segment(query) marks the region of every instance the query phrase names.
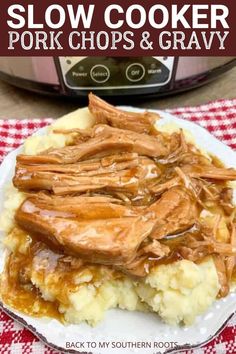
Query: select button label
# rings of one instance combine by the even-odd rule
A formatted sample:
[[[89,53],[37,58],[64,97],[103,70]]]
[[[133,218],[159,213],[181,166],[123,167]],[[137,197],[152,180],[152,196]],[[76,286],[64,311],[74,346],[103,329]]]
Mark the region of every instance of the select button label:
[[[90,72],[90,76],[93,81],[97,83],[105,83],[110,77],[110,73],[109,69],[105,66],[100,64],[93,66]]]

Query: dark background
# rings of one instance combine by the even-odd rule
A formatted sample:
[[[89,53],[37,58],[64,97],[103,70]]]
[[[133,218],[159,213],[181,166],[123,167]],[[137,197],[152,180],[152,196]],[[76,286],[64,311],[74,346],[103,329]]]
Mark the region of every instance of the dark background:
[[[7,10],[10,5],[15,3],[27,6],[28,2],[21,0],[17,1],[5,0],[1,2],[0,22],[1,20],[1,36],[0,55],[4,56],[15,55],[29,55],[51,55],[55,56],[82,55],[99,56],[97,55],[116,56],[145,56],[156,55],[160,56],[171,55],[176,56],[182,54],[180,56],[199,55],[199,50],[184,50],[180,51],[172,50],[162,50],[158,47],[157,43],[158,30],[153,30],[147,22],[144,28],[136,30],[131,30],[135,32],[135,37],[136,47],[131,51],[125,51],[122,47],[122,42],[118,50],[114,51],[109,50],[105,51],[94,50],[80,51],[82,50],[74,51],[68,47],[68,35],[72,30],[69,21],[61,28],[57,31],[64,31],[61,42],[64,49],[55,51],[56,50],[27,51],[23,50],[19,44],[14,51],[8,51],[8,30],[10,30],[7,24],[8,17]],[[226,50],[218,50],[219,41],[213,41],[214,46],[210,50],[200,50],[201,56],[205,55],[220,56],[232,56],[236,55],[235,24],[236,4],[236,0],[215,0],[213,4],[223,4],[229,7],[230,13],[227,21],[230,27],[230,32],[225,42]],[[95,7],[91,30],[96,31],[109,31],[104,22],[103,16],[105,8],[113,2],[110,0],[102,0],[89,2],[85,0],[81,0],[79,3],[87,6],[94,3]],[[187,1],[181,0],[176,1],[164,0],[147,0],[143,1],[139,0],[118,0],[114,2],[121,5],[124,9],[133,4],[140,4],[147,10],[153,5],[157,3],[165,5],[169,10],[172,4],[185,5]],[[35,0],[31,0],[30,3],[35,5],[35,21],[40,23],[44,22],[45,9],[51,4],[55,4],[54,0],[41,1]],[[151,40],[155,43],[154,50],[142,50],[139,45],[141,38],[142,31],[149,31],[151,34]],[[62,0],[58,0],[56,3],[64,7],[69,4],[79,5],[77,0],[72,0],[68,1]],[[206,0],[189,0],[187,4],[212,4],[212,1]],[[192,31],[191,29],[185,29],[180,26],[179,31],[184,30],[187,38],[190,38]],[[117,30],[123,32],[130,29],[126,24]],[[191,22],[191,11],[188,11],[186,17]],[[215,31],[229,31],[221,26]],[[160,31],[171,31],[170,25]],[[198,29],[197,32],[205,31],[209,31],[212,29]],[[51,29],[45,27],[44,31],[50,31]],[[27,28],[19,30],[19,33],[27,29]],[[82,28],[78,28],[79,31],[85,30]]]

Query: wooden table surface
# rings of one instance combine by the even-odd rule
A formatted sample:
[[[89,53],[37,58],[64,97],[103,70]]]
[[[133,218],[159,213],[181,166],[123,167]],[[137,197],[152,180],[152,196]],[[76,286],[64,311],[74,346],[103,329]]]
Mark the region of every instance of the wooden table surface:
[[[0,81],[0,119],[15,118],[35,118],[50,117],[54,118],[59,117],[77,108],[85,105],[86,104],[78,99],[74,100],[63,98],[48,97],[35,93],[28,92],[18,88],[13,87],[5,83]],[[142,101],[138,99],[132,102],[132,105],[140,107],[144,107],[160,109],[174,108],[175,107],[202,104],[212,100],[228,98],[236,98],[236,66],[235,68],[208,84],[199,88],[180,94],[171,97],[146,99]],[[117,104],[123,104],[122,99]]]

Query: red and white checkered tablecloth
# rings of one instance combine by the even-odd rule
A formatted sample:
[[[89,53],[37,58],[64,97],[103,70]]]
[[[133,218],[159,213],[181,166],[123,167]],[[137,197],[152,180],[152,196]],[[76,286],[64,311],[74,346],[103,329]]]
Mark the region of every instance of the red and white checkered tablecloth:
[[[231,100],[219,100],[204,105],[193,107],[176,108],[168,111],[182,118],[193,121],[207,129],[220,140],[234,149],[236,149],[236,99]],[[0,310],[0,354],[54,354],[58,353],[42,343],[30,332],[8,317],[4,312]],[[24,120],[9,119],[5,120],[0,120],[0,163],[4,156],[13,149],[17,148],[25,139],[38,129],[51,123],[53,119],[40,119]],[[190,354],[236,354],[236,314],[228,322],[226,327],[219,335],[206,345],[198,349],[181,351],[181,353]]]

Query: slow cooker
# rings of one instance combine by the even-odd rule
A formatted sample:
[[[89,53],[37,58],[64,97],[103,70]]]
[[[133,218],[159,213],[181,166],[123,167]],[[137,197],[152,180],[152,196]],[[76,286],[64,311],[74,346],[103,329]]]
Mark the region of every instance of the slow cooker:
[[[88,92],[92,91],[101,96],[126,96],[147,95],[154,94],[158,96],[166,95],[189,89],[203,84],[215,78],[219,75],[225,72],[234,66],[236,62],[236,57],[160,57],[155,57],[60,57],[56,58],[50,57],[0,57],[0,78],[19,87],[46,94],[62,95],[72,97],[87,96]]]

